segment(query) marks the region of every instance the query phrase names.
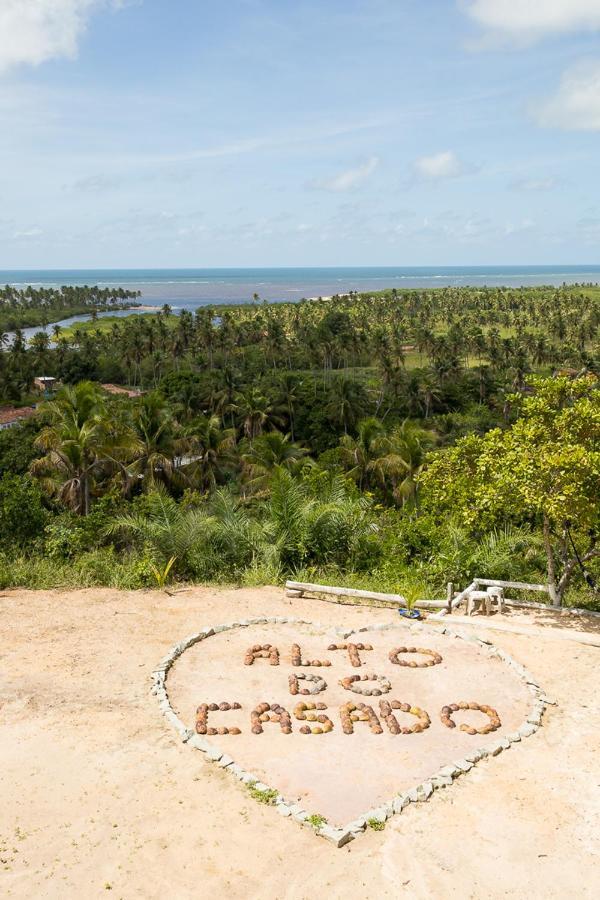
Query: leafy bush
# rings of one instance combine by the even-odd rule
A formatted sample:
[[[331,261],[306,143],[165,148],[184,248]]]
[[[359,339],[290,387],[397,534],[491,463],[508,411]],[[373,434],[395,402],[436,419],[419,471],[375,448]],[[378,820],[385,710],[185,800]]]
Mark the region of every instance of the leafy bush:
[[[39,421],[36,416],[33,420],[26,421],[19,425],[6,429],[0,430],[0,476],[7,473],[23,475],[27,473],[31,462],[37,455],[34,445],[34,441],[39,431]]]
[[[30,543],[40,536],[46,519],[46,512],[43,507],[41,493],[37,485],[24,476],[9,474],[5,474],[0,480],[0,544],[9,547],[22,547]]]
[[[95,502],[89,515],[85,516],[79,516],[67,511],[52,518],[46,526],[44,536],[44,544],[45,552],[53,558],[72,559],[87,551],[93,550],[106,544],[106,531],[110,524],[122,509],[122,501],[113,494],[108,494]]]

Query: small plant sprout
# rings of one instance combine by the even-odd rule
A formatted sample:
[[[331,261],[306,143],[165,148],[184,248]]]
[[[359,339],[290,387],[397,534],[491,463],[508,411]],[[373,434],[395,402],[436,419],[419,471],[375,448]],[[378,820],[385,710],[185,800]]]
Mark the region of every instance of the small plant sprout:
[[[159,589],[164,590],[168,580],[171,569],[176,560],[176,556],[173,555],[161,571],[154,563],[150,563],[151,569]]]
[[[385,829],[385,822],[381,822],[380,820],[373,818],[369,818],[366,823],[368,827],[375,831],[381,831]]]
[[[403,584],[401,593],[405,601],[406,609],[410,612],[412,612],[416,606],[416,603],[421,599],[423,594],[423,586],[421,582],[415,579],[410,579]]]
[[[327,818],[320,814],[311,814],[306,820],[307,823],[317,831],[327,824]]]

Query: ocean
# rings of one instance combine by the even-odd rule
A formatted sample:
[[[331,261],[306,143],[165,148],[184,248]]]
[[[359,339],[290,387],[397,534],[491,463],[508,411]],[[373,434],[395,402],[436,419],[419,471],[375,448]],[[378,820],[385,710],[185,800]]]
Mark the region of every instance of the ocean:
[[[169,304],[179,309],[194,309],[201,305],[252,302],[254,293],[271,302],[289,302],[306,297],[329,296],[333,294],[384,289],[431,288],[444,286],[499,285],[510,286],[600,282],[600,265],[557,266],[379,267],[172,269],[30,270],[0,270],[0,284],[9,284],[20,288],[28,285],[37,286],[85,285],[118,286],[142,292],[141,302],[151,305]]]

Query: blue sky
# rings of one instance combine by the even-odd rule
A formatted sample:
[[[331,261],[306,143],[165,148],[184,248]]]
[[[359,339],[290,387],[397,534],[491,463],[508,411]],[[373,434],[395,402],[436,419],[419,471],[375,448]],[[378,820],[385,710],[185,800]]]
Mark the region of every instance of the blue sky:
[[[0,268],[72,267],[511,264],[599,262],[600,233],[600,0],[281,0],[0,0]]]

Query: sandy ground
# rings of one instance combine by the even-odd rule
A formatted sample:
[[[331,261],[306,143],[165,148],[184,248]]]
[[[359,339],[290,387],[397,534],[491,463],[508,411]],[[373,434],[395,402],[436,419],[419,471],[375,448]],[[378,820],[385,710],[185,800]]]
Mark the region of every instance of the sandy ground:
[[[160,593],[93,590],[70,592],[7,592],[0,597],[0,729],[0,895],[15,898],[94,898],[108,895],[121,898],[227,898],[398,897],[538,898],[597,896],[600,855],[600,704],[598,688],[598,648],[556,636],[599,635],[598,621],[560,621],[548,616],[512,614],[505,622],[529,623],[526,634],[488,632],[491,639],[528,667],[560,705],[550,708],[541,730],[533,737],[477,767],[451,787],[388,822],[383,832],[371,832],[339,850],[267,807],[255,803],[239,783],[180,742],[158,712],[155,698],[149,694],[149,672],[175,642],[204,626],[245,616],[294,614],[330,625],[356,626],[394,620],[392,611],[346,608],[311,600],[287,602],[279,589],[198,589],[169,596]],[[484,634],[485,621],[477,620],[468,628]],[[302,737],[317,742],[334,736]]]
[[[214,737],[213,742],[259,780],[280,791],[287,800],[298,802],[310,813],[324,814],[330,824],[341,826],[392,798],[400,791],[408,791],[446,765],[478,747],[491,744],[523,725],[533,701],[530,692],[514,673],[498,659],[491,659],[477,645],[440,634],[421,636],[418,645],[439,653],[443,661],[433,667],[411,668],[390,663],[389,651],[398,646],[414,646],[418,637],[399,621],[397,630],[361,632],[348,636],[348,642],[369,643],[373,650],[360,651],[361,668],[351,666],[347,651],[327,651],[328,644],[342,639],[309,626],[268,624],[220,633],[190,648],[176,663],[167,683],[172,705],[188,728],[194,728],[197,704],[239,701],[242,710],[210,713],[208,725],[238,725],[243,734]],[[427,710],[432,725],[420,734],[392,735],[381,718],[382,734],[373,734],[366,723],[355,723],[353,735],[343,734],[339,709],[348,702],[369,704],[377,716],[380,711],[378,698],[359,696],[338,683],[346,676],[367,673],[387,677],[392,687],[381,699],[395,699]],[[459,728],[449,729],[439,721],[442,706],[462,700],[485,703],[500,713],[502,728],[486,736],[464,734]],[[328,734],[308,736],[300,733],[294,710],[299,701],[324,702],[334,730]],[[264,725],[261,736],[251,733],[250,712],[262,701],[280,704],[291,713],[292,734],[283,734],[278,724]],[[328,686],[316,696],[289,696],[288,675],[304,671],[322,676]],[[279,649],[281,664],[272,667],[267,660],[256,660],[251,667],[244,664],[246,648],[269,643]],[[331,661],[331,667],[296,669],[291,665],[291,645],[298,641],[305,659]],[[483,712],[457,712],[456,722],[481,727],[489,722]],[[416,718],[404,712],[394,713],[400,726],[414,726]],[[428,658],[414,653],[413,660]]]

